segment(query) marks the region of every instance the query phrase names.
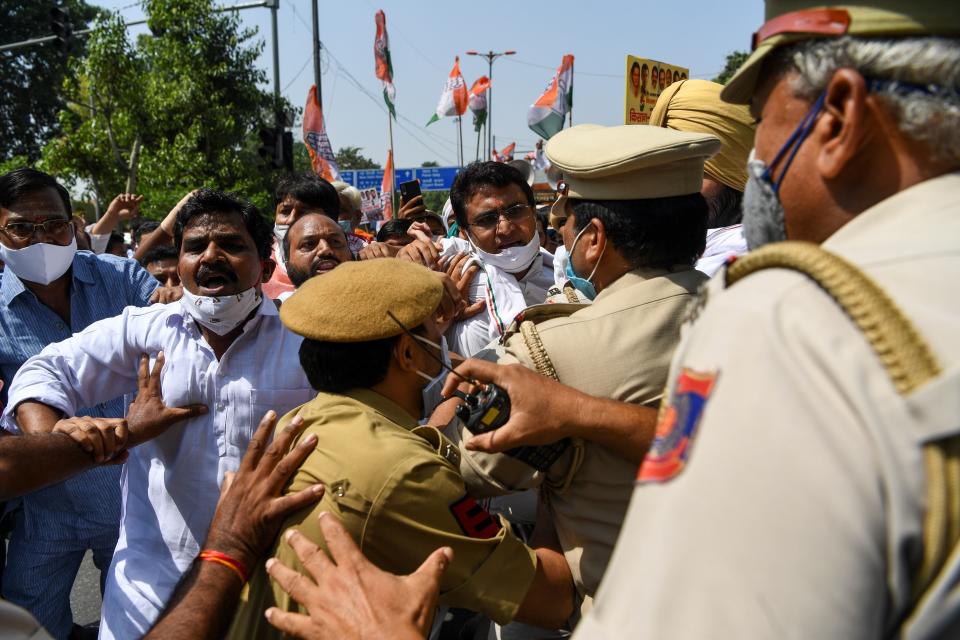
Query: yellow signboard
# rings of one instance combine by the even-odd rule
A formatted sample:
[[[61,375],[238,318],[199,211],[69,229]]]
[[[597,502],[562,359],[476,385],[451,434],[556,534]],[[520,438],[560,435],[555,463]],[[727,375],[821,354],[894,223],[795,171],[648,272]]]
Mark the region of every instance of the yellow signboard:
[[[653,60],[626,55],[625,91],[625,124],[647,124],[654,106],[661,92],[671,83],[689,78],[689,69],[684,67]]]

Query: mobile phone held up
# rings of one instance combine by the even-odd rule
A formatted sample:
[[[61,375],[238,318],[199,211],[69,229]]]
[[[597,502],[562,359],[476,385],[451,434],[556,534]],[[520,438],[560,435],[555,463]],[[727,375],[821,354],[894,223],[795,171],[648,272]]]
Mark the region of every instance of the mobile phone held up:
[[[409,203],[414,198],[422,194],[420,184],[418,180],[410,180],[412,181],[402,182],[399,185],[400,194],[404,203]]]

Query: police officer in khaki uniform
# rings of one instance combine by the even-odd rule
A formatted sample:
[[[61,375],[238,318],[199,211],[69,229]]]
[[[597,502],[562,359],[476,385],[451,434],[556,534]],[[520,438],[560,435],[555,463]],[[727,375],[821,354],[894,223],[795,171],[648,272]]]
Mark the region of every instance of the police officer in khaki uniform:
[[[706,276],[692,268],[703,248],[708,206],[700,193],[704,161],[720,148],[716,136],[650,127],[580,125],[555,135],[546,146],[550,162],[563,172],[562,198],[553,208],[553,223],[561,230],[570,258],[569,280],[593,302],[589,305],[548,304],[527,309],[513,324],[495,358],[502,363],[520,363],[587,393],[651,407],[659,405],[672,352],[679,340],[684,309]],[[650,408],[647,429],[638,428],[633,439],[605,439],[602,425],[572,442],[563,455],[544,473],[505,454],[490,455],[464,450],[461,469],[472,493],[487,495],[541,486],[541,502],[549,513],[586,610],[606,568],[630,498],[637,466],[652,436],[656,410]]]
[[[653,448],[643,463],[625,525],[593,611],[579,626],[576,638],[670,637],[675,638],[960,638],[960,445],[960,122],[960,5],[930,0],[871,2],[825,8],[814,2],[767,0],[767,21],[756,34],[754,53],[724,89],[723,99],[749,105],[760,122],[745,200],[744,225],[753,250],[712,281],[691,331],[677,352]],[[763,244],[787,238],[812,243]]]
[[[452,547],[455,556],[441,583],[440,605],[472,609],[502,623],[516,618],[550,628],[560,626],[573,610],[573,590],[569,569],[558,550],[526,548],[500,520],[492,517],[467,494],[457,467],[458,451],[434,428],[416,426],[424,410],[423,389],[446,376],[440,365],[442,354],[441,279],[422,266],[390,259],[344,263],[324,277],[308,280],[281,306],[281,319],[290,330],[305,337],[299,359],[318,397],[279,420],[279,430],[299,412],[306,425],[301,437],[313,432],[318,438],[317,447],[296,472],[288,491],[325,482],[325,498],[310,512],[302,512],[288,519],[283,528],[293,527],[315,542],[322,543],[317,516],[323,510],[337,517],[357,541],[364,555],[380,568],[397,573],[410,573],[438,546]],[[261,565],[254,574],[234,620],[231,638],[279,637],[280,633],[266,623],[263,613],[270,606],[296,611],[298,605],[271,581]],[[292,549],[280,539],[273,548],[274,556],[303,571]]]

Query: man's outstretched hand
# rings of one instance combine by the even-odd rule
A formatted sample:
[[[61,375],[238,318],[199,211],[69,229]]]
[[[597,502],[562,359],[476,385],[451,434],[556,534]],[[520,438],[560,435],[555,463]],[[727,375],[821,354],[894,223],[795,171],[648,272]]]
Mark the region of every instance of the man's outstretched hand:
[[[320,514],[320,525],[330,556],[303,535],[293,530],[287,531],[286,538],[313,580],[287,567],[273,557],[267,561],[267,571],[288,595],[308,609],[309,615],[282,611],[272,606],[265,613],[267,620],[276,628],[292,636],[308,640],[350,640],[390,638],[400,639],[425,638],[429,630],[439,594],[440,579],[453,557],[452,549],[444,547],[433,552],[413,574],[401,577],[380,570],[364,557],[342,524],[334,517],[324,512]]]
[[[270,442],[276,421],[276,414],[270,410],[261,420],[236,474],[228,473],[225,478],[216,511],[207,538],[206,547],[225,553],[240,561],[249,571],[274,541],[284,519],[294,512],[319,500],[323,496],[324,486],[317,484],[300,491],[281,496],[283,489],[318,443],[316,436],[312,433],[290,451],[290,443],[302,432],[304,424],[299,414]]]
[[[145,354],[141,355],[138,376],[138,394],[129,407],[126,419],[130,433],[128,447],[132,447],[158,436],[173,424],[207,413],[207,405],[195,404],[178,407],[169,407],[164,404],[161,393],[161,381],[160,376],[165,360],[164,353],[159,351],[152,372],[149,368],[149,357]]]
[[[553,443],[571,435],[567,430],[567,418],[577,410],[577,400],[582,393],[559,383],[519,364],[501,365],[478,359],[468,359],[454,368],[463,376],[484,383],[492,382],[505,389],[511,400],[510,419],[499,429],[471,437],[465,444],[467,449],[492,453],[503,451],[524,445],[544,445]],[[443,390],[444,397],[449,398],[462,382],[452,374],[447,377]]]

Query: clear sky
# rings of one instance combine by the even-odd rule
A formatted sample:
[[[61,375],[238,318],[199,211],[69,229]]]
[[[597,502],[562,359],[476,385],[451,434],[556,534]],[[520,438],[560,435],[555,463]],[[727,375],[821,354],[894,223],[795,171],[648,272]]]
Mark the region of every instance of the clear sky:
[[[497,149],[515,140],[518,150],[531,150],[538,137],[526,125],[526,111],[541,93],[566,52],[575,55],[573,123],[623,124],[625,55],[632,54],[690,68],[692,78],[713,78],[723,67],[727,52],[749,49],[751,33],[763,22],[762,0],[674,0],[667,2],[634,2],[603,0],[448,2],[417,0],[350,0],[338,2],[319,0],[320,38],[323,43],[322,94],[328,133],[334,148],[357,146],[379,163],[385,162],[388,141],[387,120],[380,81],[374,76],[374,13],[381,8],[385,11],[392,54],[399,126],[394,126],[395,159],[397,167],[413,167],[431,159],[445,166],[456,164],[456,119],[446,118],[425,129],[456,56],[461,56],[461,70],[468,85],[488,71],[485,59],[465,55],[465,50],[517,50],[516,56],[501,58],[494,63],[493,84],[494,131]],[[310,0],[280,0],[278,18],[281,92],[293,103],[302,107],[313,80]],[[268,73],[267,89],[272,90],[272,60],[270,11],[264,7],[240,11],[243,25],[258,28],[258,37],[265,43],[259,62]],[[89,0],[93,3],[120,12],[128,21],[144,17],[140,5],[130,0]],[[476,140],[469,112],[464,117],[465,158],[470,161],[476,154]],[[240,0],[225,0],[222,5],[240,4]]]

